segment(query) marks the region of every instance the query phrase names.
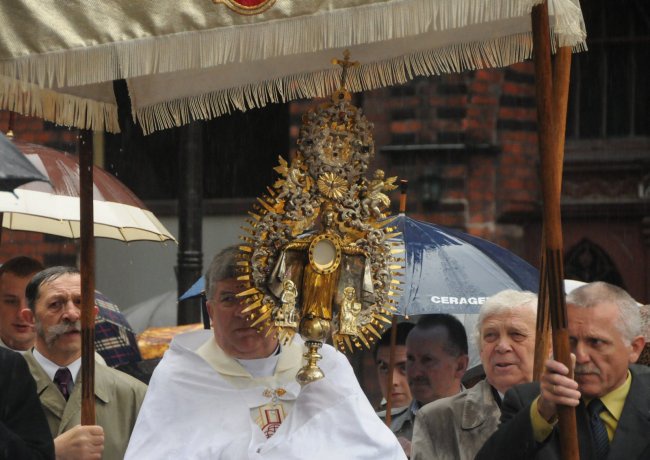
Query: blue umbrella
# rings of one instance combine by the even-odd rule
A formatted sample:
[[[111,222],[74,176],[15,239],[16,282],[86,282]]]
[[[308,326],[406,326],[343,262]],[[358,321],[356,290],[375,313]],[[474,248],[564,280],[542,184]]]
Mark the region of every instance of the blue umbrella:
[[[397,314],[405,316],[438,313],[454,314],[464,325],[469,337],[476,327],[480,308],[487,298],[505,289],[525,290],[537,292],[539,275],[535,268],[511,252],[487,241],[450,228],[420,221],[399,214],[392,223],[400,233],[393,241],[399,242],[405,252],[401,255],[405,260],[404,276],[400,278],[402,291],[397,303]],[[474,340],[469,340],[469,368],[479,365],[480,361],[477,345]]]
[[[514,254],[490,242],[453,229],[413,219],[399,214],[392,223],[401,234],[394,239],[406,248],[403,257],[407,263],[401,280],[403,290],[397,304],[398,314],[406,316],[431,313],[476,314],[487,297],[506,289],[525,290],[537,292],[538,286],[538,270]]]
[[[180,301],[199,296],[205,294],[205,279],[203,275],[178,299]]]
[[[403,316],[437,313],[448,313],[456,315],[470,333],[475,328],[481,306],[488,297],[506,289],[525,290],[537,292],[539,275],[538,270],[511,252],[492,243],[456,230],[398,215],[390,225],[401,233],[393,241],[400,243],[405,252],[397,255],[405,259],[404,277],[400,277],[402,292],[398,300],[396,314]],[[183,300],[204,294],[206,280],[202,276],[178,300]],[[476,343],[469,341],[470,368],[480,363]]]
[[[203,324],[205,329],[210,329],[210,321],[207,309],[206,299],[205,292],[205,278],[206,277],[202,276],[177,300],[181,301],[192,298],[200,296],[201,298],[201,307]]]

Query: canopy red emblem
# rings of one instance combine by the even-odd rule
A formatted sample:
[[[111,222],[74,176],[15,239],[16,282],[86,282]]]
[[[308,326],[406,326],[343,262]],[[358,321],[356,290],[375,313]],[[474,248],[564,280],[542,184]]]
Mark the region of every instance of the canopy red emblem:
[[[251,15],[262,13],[272,6],[275,2],[275,0],[213,0],[216,4],[222,3],[232,10],[240,14]]]

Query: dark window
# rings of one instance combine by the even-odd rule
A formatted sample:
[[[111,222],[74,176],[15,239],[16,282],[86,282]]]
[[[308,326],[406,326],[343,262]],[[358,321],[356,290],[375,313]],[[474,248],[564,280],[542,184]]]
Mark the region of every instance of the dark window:
[[[277,165],[279,155],[287,157],[289,149],[289,115],[288,104],[271,104],[266,107],[242,112],[238,111],[202,123],[204,198],[238,198],[258,196],[265,192],[267,186],[272,185],[277,176],[272,168]],[[124,93],[120,94],[120,88],[116,86],[120,113],[122,134],[116,135],[106,135],[106,149],[105,168],[123,182],[142,200],[178,199],[179,173],[179,163],[182,159],[183,152],[181,128],[163,130],[144,136],[139,127],[132,124]]]
[[[650,135],[650,94],[647,81],[648,62],[650,62],[650,4],[645,0],[591,0],[581,3],[587,30],[587,41],[588,51],[573,55],[570,93],[567,126],[567,137],[575,139],[624,137]]]

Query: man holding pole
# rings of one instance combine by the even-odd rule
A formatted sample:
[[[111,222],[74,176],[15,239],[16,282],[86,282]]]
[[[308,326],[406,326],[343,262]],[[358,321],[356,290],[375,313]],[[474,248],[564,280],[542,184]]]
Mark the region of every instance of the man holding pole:
[[[502,424],[477,455],[477,459],[507,458],[518,459],[560,459],[557,424],[557,405],[576,407],[577,427],[581,458],[598,459],[650,459],[650,438],[646,435],[650,430],[650,369],[634,365],[646,342],[640,332],[639,308],[634,300],[621,288],[602,282],[594,282],[576,289],[567,297],[567,312],[570,343],[575,360],[574,376],[564,364],[549,359],[539,383],[520,385],[507,392],[502,407]]]
[[[36,327],[36,342],[33,350],[24,355],[36,383],[37,391],[53,437],[57,458],[76,459],[122,459],[147,387],[143,383],[121,372],[96,363],[94,387],[97,425],[80,425],[81,395],[80,369],[81,365],[81,346],[80,323],[81,283],[79,271],[75,268],[58,266],[46,269],[36,274],[26,286],[28,309],[23,310],[24,319]]]

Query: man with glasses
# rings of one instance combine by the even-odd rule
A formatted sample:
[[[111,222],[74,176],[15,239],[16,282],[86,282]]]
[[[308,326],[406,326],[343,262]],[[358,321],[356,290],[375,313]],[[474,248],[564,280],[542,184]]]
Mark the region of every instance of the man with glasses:
[[[361,390],[346,357],[326,344],[319,352],[324,357],[319,363],[325,378],[301,387],[294,378],[302,365],[302,356],[306,349],[298,336],[292,342],[281,345],[273,333],[258,330],[248,322],[244,304],[237,295],[242,289],[237,270],[238,247],[230,247],[215,256],[206,275],[207,306],[214,331],[199,331],[177,336],[155,371],[126,454],[126,459],[199,458],[214,458],[238,460],[248,458],[281,459],[328,459],[333,458],[378,459],[403,459],[404,455],[399,444],[388,428],[381,423]]]

